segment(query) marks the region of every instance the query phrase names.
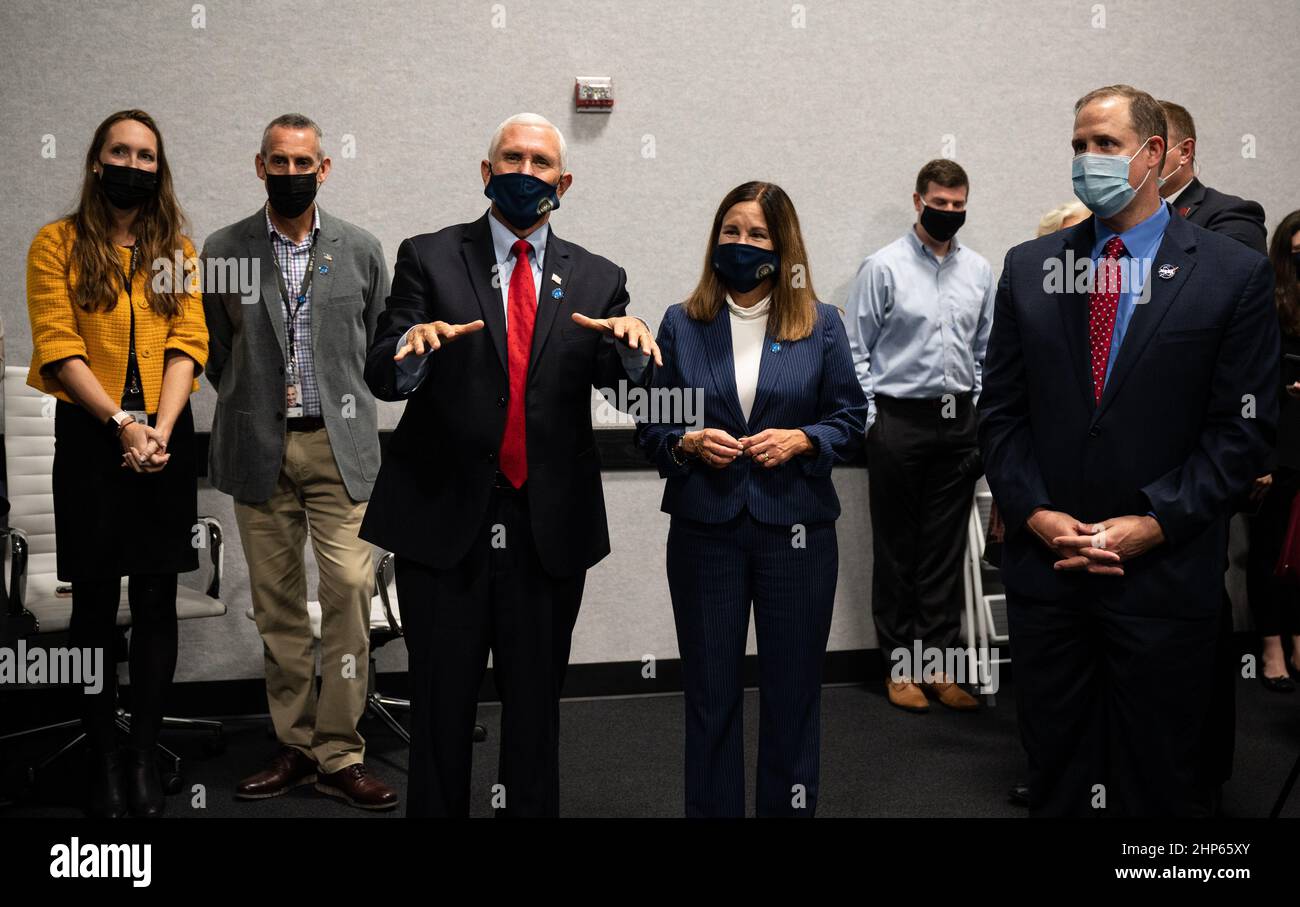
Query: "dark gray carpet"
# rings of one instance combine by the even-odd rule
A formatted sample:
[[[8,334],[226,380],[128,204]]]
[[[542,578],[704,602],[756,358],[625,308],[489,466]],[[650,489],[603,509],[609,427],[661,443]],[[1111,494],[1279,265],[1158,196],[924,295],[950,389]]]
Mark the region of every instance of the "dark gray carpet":
[[[1022,774],[1023,756],[1017,738],[1013,690],[1005,686],[993,707],[961,715],[936,706],[928,715],[912,715],[890,707],[879,685],[827,688],[823,697],[822,789],[818,815],[832,817],[1017,817],[1025,814],[1006,800],[1006,789]],[[679,695],[641,698],[567,701],[562,706],[562,813],[567,816],[675,817],[682,814],[682,704]],[[243,718],[226,722],[226,753],[206,756],[197,737],[169,730],[164,740],[183,755],[186,793],[168,798],[168,815],[205,817],[371,817],[304,787],[282,798],[250,803],[233,801],[231,793],[238,778],[256,767],[274,751],[264,718]],[[1240,682],[1236,769],[1223,798],[1227,816],[1265,816],[1300,748],[1300,695],[1268,694],[1257,681]],[[77,816],[81,762],[72,756],[48,773],[2,816]],[[489,730],[489,740],[476,746],[472,799],[474,815],[487,816],[496,772],[499,706],[483,705],[478,718]],[[376,722],[365,721],[371,770],[404,791],[406,753],[399,740]],[[36,745],[0,753],[0,776],[10,791],[27,757],[64,739],[53,734]],[[757,692],[747,695],[746,747],[751,810],[757,739]],[[207,808],[192,808],[190,787],[203,784]],[[1285,815],[1300,816],[1300,791],[1296,792]]]

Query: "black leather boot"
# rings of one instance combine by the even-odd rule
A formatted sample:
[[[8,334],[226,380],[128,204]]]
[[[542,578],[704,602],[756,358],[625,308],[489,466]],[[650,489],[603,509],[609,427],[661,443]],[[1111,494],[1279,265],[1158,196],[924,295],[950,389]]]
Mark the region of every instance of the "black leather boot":
[[[111,749],[105,752],[91,754],[90,800],[88,808],[89,815],[94,818],[119,818],[127,815],[127,796],[123,778],[123,761],[117,749]]]
[[[142,818],[153,818],[161,816],[164,806],[164,793],[154,747],[143,750],[133,746],[129,750],[130,756],[127,770],[130,808],[133,815]]]

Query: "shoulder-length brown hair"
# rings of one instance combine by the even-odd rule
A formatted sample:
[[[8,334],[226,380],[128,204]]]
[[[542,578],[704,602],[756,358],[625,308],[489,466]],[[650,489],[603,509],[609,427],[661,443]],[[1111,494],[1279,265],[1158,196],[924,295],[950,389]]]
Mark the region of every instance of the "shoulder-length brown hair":
[[[752,180],[735,188],[724,197],[717,210],[706,247],[702,274],[696,287],[684,304],[685,313],[694,320],[711,321],[725,305],[726,288],[713,269],[712,257],[726,214],[738,203],[756,200],[762,211],[779,261],[767,323],[767,334],[774,339],[785,341],[801,339],[810,336],[816,323],[816,296],[812,283],[807,254],[794,206],[785,192],[776,184]]]
[[[176,253],[184,254],[184,215],[176,198],[162,137],[154,119],[141,109],[130,109],[113,113],[98,126],[87,151],[78,207],[66,218],[76,229],[67,263],[74,303],[88,311],[111,311],[117,305],[118,293],[125,283],[120,259],[112,240],[113,216],[110,203],[94,171],[110,127],[123,120],[135,120],[153,132],[157,146],[157,192],[138,209],[133,229],[139,248],[137,267],[146,273],[145,299],[152,310],[161,316],[174,317],[182,313],[186,275],[173,273]],[[163,284],[173,292],[160,293],[153,288],[154,262],[169,273],[170,284]]]
[[[1282,331],[1294,337],[1300,337],[1300,273],[1292,253],[1292,238],[1300,228],[1300,210],[1296,210],[1284,217],[1275,230],[1270,245],[1269,256],[1275,273],[1275,299]]]

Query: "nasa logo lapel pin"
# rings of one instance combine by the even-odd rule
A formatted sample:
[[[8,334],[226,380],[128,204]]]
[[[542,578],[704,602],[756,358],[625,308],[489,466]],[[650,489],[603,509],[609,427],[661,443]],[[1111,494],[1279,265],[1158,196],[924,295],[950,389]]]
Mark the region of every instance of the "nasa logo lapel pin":
[[[1167,280],[1172,279],[1176,274],[1178,270],[1178,267],[1170,264],[1162,264],[1157,271],[1157,275],[1160,279]]]

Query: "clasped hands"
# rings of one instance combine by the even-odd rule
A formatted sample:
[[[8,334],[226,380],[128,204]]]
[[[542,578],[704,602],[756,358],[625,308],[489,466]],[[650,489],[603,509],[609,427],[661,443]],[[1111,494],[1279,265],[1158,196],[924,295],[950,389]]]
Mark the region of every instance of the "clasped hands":
[[[119,438],[123,451],[123,467],[128,467],[139,473],[155,473],[161,471],[170,459],[170,454],[167,450],[168,435],[155,427],[139,422],[130,422],[122,429]]]
[[[599,319],[593,319],[574,311],[571,319],[582,327],[613,337],[628,347],[653,357],[657,366],[663,366],[662,356],[650,330],[640,319],[630,316],[621,316]],[[410,355],[423,356],[462,336],[482,330],[485,325],[483,320],[479,319],[465,324],[451,324],[441,321],[414,325],[406,336],[406,340],[394,357],[394,361],[400,362]]]
[[[683,434],[680,444],[681,450],[688,455],[696,457],[715,469],[721,469],[731,464],[737,457],[748,456],[766,468],[776,467],[799,455],[812,452],[813,446],[806,433],[799,429],[766,429],[754,435],[737,439],[721,429],[707,428]]]
[[[1127,515],[1091,523],[1082,522],[1063,512],[1040,508],[1032,513],[1025,524],[1059,559],[1053,564],[1056,570],[1086,572],[1099,575],[1124,576],[1123,564],[1137,557],[1164,542],[1164,535],[1158,521],[1151,516]]]

